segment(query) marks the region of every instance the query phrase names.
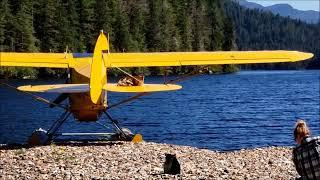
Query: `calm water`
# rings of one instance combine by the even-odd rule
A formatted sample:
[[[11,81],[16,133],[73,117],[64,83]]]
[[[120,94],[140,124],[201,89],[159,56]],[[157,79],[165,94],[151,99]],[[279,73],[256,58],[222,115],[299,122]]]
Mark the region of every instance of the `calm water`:
[[[320,71],[248,71],[229,75],[202,76],[180,83],[184,88],[179,91],[171,92],[155,93],[123,106],[109,111],[112,116],[134,132],[143,134],[145,140],[150,141],[193,146],[218,150],[229,150],[245,148],[260,147],[272,145],[279,146],[293,146],[292,132],[296,117],[306,119],[314,135],[320,135],[319,110],[319,86]],[[0,143],[24,143],[33,130],[40,127],[48,129],[62,111],[58,109],[51,109],[46,105],[33,100],[29,97],[0,86]],[[96,123],[80,123],[70,119],[60,131],[69,132],[100,132],[106,129]],[[111,104],[130,96],[127,94],[109,93],[109,100]],[[51,83],[36,81],[21,80],[9,82],[15,86],[32,83],[37,84]],[[145,80],[151,82],[161,82],[162,78],[153,77]],[[58,94],[38,94],[52,100]],[[100,123],[108,123],[105,119]]]

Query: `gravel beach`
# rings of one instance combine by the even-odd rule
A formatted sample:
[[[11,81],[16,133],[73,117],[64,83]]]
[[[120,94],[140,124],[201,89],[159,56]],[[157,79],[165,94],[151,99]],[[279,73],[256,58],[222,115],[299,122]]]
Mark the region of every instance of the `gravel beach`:
[[[0,179],[294,179],[297,175],[291,157],[292,148],[288,147],[272,147],[251,149],[228,152],[219,152],[185,146],[172,145],[146,142],[141,143],[121,142],[115,142],[111,143],[87,144],[56,145],[28,148],[12,148],[0,147]],[[165,153],[175,154],[181,166],[181,175],[171,175],[163,174],[163,164],[165,160]]]

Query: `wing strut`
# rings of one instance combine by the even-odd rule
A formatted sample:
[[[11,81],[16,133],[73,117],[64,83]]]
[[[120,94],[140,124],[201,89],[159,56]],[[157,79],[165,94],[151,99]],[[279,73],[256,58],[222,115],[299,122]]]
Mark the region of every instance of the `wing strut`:
[[[135,77],[129,73],[118,67],[114,66],[113,67],[119,70],[125,74],[136,80],[142,84],[143,84],[143,82]]]
[[[69,108],[64,106],[50,101],[46,99],[39,96],[33,94],[29,92],[23,91],[18,90],[17,88],[6,83],[1,83],[1,85],[3,85],[9,88],[13,89],[26,95],[30,96],[34,99],[41,102],[48,104],[51,106],[55,107],[56,106],[61,108],[67,111],[69,111]]]
[[[47,133],[48,136],[50,141],[54,139],[53,138],[56,134],[56,133],[63,124],[68,118],[71,114],[71,112],[67,111],[65,111],[55,122],[50,128]]]
[[[179,77],[169,81],[167,81],[167,78],[164,78],[165,80],[164,84],[173,83],[175,83],[183,81],[193,77],[201,75],[207,72],[207,67],[205,67],[197,71],[201,73],[196,73],[192,72]],[[141,97],[144,96],[151,94],[151,92],[143,92],[123,100],[117,103],[110,105],[107,106],[107,109],[110,109],[119,106],[123,104],[128,103]],[[203,71],[204,70],[206,71]]]

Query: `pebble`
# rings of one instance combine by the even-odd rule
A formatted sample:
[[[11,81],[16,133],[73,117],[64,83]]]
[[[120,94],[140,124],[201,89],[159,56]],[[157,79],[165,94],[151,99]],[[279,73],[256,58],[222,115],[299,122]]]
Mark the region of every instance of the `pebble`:
[[[270,147],[251,149],[243,149],[238,151],[224,152],[213,151],[192,147],[146,142],[134,144],[130,142],[120,142],[118,143],[106,143],[102,146],[86,145],[52,145],[39,147],[18,149],[14,148],[0,148],[0,179],[106,179],[293,179],[298,176],[292,161],[292,147]],[[163,164],[165,160],[165,153],[175,154],[181,166],[181,175],[171,175],[163,174]]]

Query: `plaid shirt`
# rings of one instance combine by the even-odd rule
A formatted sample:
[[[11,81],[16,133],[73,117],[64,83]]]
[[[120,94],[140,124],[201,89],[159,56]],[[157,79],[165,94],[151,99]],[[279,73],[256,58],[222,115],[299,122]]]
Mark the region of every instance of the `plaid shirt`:
[[[320,179],[320,136],[318,137],[308,137],[303,139],[301,143],[302,144],[293,149],[293,161],[295,165],[297,171],[303,180],[304,179],[310,179],[315,180]]]

